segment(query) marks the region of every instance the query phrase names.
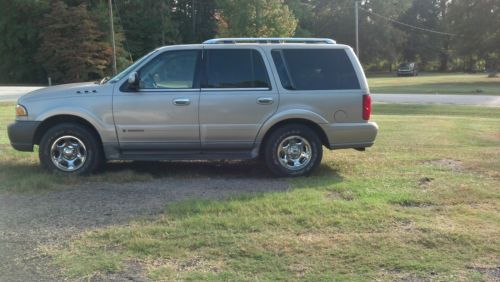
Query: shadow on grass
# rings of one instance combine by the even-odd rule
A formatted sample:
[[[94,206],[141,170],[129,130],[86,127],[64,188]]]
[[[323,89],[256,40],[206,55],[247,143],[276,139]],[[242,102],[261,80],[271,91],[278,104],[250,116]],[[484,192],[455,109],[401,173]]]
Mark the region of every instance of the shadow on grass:
[[[223,179],[227,180],[256,179],[277,179],[267,168],[264,163],[256,160],[238,161],[173,161],[151,162],[130,161],[108,162],[97,172],[92,175],[83,177],[73,176],[63,176],[50,173],[42,169],[37,162],[32,159],[13,159],[0,161],[0,192],[24,192],[66,190],[74,186],[90,183],[122,183],[150,181],[163,178],[180,179]],[[303,177],[300,182],[308,182],[318,178],[327,177],[339,182],[341,178],[336,170],[323,164],[309,177]]]

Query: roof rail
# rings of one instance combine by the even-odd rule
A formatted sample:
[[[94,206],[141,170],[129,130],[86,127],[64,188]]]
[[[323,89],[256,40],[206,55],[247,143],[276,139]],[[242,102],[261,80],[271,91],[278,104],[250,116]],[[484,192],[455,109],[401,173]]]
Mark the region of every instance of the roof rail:
[[[273,44],[279,43],[277,44],[290,43],[315,43],[332,44],[336,44],[336,41],[331,39],[325,38],[217,38],[215,39],[211,39],[202,43],[205,44],[226,44],[249,43],[256,43]]]

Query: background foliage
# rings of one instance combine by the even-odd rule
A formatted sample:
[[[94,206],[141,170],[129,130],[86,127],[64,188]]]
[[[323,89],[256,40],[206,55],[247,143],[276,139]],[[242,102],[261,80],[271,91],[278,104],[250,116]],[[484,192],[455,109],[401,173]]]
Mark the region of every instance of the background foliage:
[[[331,37],[342,43],[354,46],[354,0],[113,0],[119,69],[123,68],[146,53],[159,46],[172,44],[195,43],[218,36],[296,36]],[[391,71],[402,61],[418,61],[422,70],[461,71],[472,72],[497,69],[500,65],[500,0],[363,0],[360,4],[360,58],[367,71]],[[107,0],[0,0],[0,83],[44,83],[49,75],[57,83],[95,79],[111,74],[111,49]],[[394,23],[391,19],[422,28],[440,31],[451,35],[432,33]]]

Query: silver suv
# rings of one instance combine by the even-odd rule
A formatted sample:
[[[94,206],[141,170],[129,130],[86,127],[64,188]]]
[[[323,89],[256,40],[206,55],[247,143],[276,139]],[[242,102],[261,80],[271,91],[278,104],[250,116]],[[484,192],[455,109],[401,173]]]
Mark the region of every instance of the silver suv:
[[[202,44],[161,47],[144,56],[114,78],[100,82],[70,84],[50,87],[29,93],[20,98],[16,110],[16,121],[7,128],[12,147],[21,151],[33,151],[34,145],[38,145],[41,165],[51,171],[66,174],[86,174],[95,170],[106,160],[180,160],[249,159],[261,157],[273,173],[283,176],[296,176],[308,174],[321,163],[323,146],[329,149],[343,149],[350,148],[361,150],[373,145],[378,129],[375,123],[369,122],[371,107],[368,84],[359,61],[351,48],[329,39],[283,38],[228,38],[208,40]]]

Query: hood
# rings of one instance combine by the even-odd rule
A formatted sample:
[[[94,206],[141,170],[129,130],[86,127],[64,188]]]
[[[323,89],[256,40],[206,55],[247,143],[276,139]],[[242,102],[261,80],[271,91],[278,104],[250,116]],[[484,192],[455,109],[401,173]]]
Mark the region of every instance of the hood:
[[[94,82],[84,82],[82,83],[75,83],[58,85],[44,88],[33,91],[28,93],[24,95],[19,98],[19,102],[21,105],[23,101],[37,100],[46,99],[58,98],[79,96],[90,95],[97,95],[102,92],[103,89],[110,86],[106,84],[101,85]]]

